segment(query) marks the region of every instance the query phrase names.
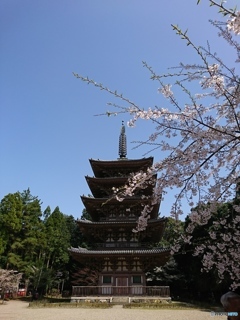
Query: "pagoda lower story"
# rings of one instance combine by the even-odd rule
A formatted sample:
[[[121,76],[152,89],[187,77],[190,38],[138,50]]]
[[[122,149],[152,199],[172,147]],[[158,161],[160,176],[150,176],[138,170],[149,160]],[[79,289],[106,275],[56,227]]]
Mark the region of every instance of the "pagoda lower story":
[[[169,251],[160,248],[150,249],[136,249],[114,250],[85,250],[82,248],[71,248],[72,257],[87,266],[98,270],[98,282],[96,286],[96,290],[92,289],[92,294],[101,295],[138,295],[153,294],[153,291],[149,292],[146,281],[146,272],[152,269],[153,267],[162,265],[169,259]],[[75,286],[73,289],[73,295],[78,296],[87,295],[91,295],[91,291],[85,286]],[[155,286],[155,295],[157,292]]]

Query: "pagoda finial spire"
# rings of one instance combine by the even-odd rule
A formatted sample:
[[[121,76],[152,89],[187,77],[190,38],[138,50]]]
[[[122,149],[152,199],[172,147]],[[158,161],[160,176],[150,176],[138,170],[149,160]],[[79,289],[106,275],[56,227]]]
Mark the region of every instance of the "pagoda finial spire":
[[[125,128],[124,121],[122,121],[122,125],[120,134],[119,139],[119,153],[120,159],[122,159],[126,158],[127,152],[127,144],[126,140],[128,139],[126,139]]]

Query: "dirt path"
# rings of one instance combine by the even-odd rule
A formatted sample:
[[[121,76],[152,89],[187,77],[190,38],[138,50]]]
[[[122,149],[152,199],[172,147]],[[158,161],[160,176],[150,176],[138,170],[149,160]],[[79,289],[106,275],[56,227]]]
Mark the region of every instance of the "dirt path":
[[[29,303],[18,301],[7,301],[4,305],[0,305],[0,320],[149,320],[211,320],[212,317],[210,312],[195,310],[154,310],[132,309],[124,309],[120,306],[116,306],[112,308],[108,309],[63,308],[28,308]],[[226,319],[226,317],[219,316],[218,319]]]

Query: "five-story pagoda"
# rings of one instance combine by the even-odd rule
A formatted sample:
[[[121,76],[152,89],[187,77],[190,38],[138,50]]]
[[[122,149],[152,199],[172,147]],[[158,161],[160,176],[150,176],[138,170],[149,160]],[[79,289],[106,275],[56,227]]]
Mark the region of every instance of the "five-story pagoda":
[[[110,161],[94,160],[90,159],[90,164],[95,177],[86,176],[86,180],[92,193],[91,197],[81,196],[82,200],[87,212],[91,217],[91,221],[87,220],[76,220],[81,231],[91,244],[91,249],[81,248],[71,248],[70,252],[73,258],[91,270],[97,270],[98,278],[95,290],[93,292],[98,295],[126,295],[147,294],[146,279],[145,273],[155,267],[163,265],[167,260],[169,256],[169,250],[152,246],[156,243],[159,242],[163,234],[166,222],[166,218],[159,218],[159,211],[160,201],[151,206],[150,219],[149,217],[147,228],[143,231],[137,233],[132,230],[137,226],[137,221],[145,205],[150,205],[155,183],[150,183],[148,187],[140,190],[131,197],[126,197],[123,201],[119,202],[113,195],[113,188],[121,188],[126,184],[131,173],[142,172],[146,171],[153,164],[153,157],[131,160],[126,158],[126,143],[125,126],[122,125],[119,141],[119,159]],[[73,295],[89,295],[89,290],[85,291],[80,287],[73,287]]]

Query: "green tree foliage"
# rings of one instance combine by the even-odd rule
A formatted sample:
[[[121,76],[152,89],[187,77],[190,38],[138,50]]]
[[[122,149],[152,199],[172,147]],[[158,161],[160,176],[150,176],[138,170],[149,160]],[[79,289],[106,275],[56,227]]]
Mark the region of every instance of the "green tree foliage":
[[[153,286],[155,285],[170,286],[171,294],[172,297],[174,298],[178,296],[182,296],[183,291],[186,286],[187,281],[186,276],[183,272],[179,269],[178,264],[174,258],[175,257],[171,257],[165,265],[160,267],[156,267],[153,271],[146,274],[149,285]]]
[[[68,248],[79,245],[83,242],[82,235],[75,221],[73,216],[68,216],[63,214],[57,206],[53,211],[48,207],[42,212],[40,200],[31,194],[30,189],[26,189],[22,193],[18,192],[6,195],[0,202],[0,268],[7,269],[11,268],[23,273],[23,281],[25,281],[26,287],[30,286],[30,289],[38,289],[41,291],[45,291],[55,286],[59,288],[60,284],[66,282],[69,277],[69,270],[71,266],[69,259]]]
[[[22,260],[19,254],[19,250],[22,246],[21,240],[21,235],[23,211],[23,205],[20,193],[15,193],[6,195],[2,200],[0,204],[0,235],[1,241],[3,245],[1,248],[1,257],[0,262],[3,268],[11,266],[15,268],[20,266]]]
[[[9,194],[2,199],[0,206],[0,238],[3,245],[1,249],[0,264],[1,268],[12,268],[21,272],[24,274],[24,278],[27,287],[31,273],[31,267],[41,264],[41,256],[42,252],[46,246],[46,241],[45,228],[42,220],[41,203],[38,197],[32,196],[30,190],[26,189],[22,193],[18,192],[13,194]]]
[[[2,245],[0,249],[2,253],[6,250],[11,251],[11,248],[17,237],[22,227],[22,204],[21,197],[19,193],[15,193],[13,194],[9,194],[5,196],[2,200],[0,204],[0,236]]]
[[[174,258],[175,257],[171,257],[167,263],[163,266],[155,268],[146,274],[149,285],[167,285],[171,287],[171,293],[174,297],[179,295],[179,291],[178,288],[184,288],[186,282],[185,275],[179,270],[178,265]],[[167,222],[162,239],[157,245],[161,247],[161,246],[166,247],[171,247],[184,231],[184,222],[168,217]]]
[[[173,218],[169,217],[167,220],[167,222],[162,239],[161,240],[158,245],[161,246],[169,247],[173,245],[176,239],[183,233],[184,229],[184,222],[180,221],[182,220],[177,220]]]
[[[44,220],[45,222],[51,214],[51,210],[50,206],[46,206],[48,207],[44,210],[43,214]]]
[[[92,221],[92,218],[85,208],[84,208],[82,212],[82,214],[81,219],[84,220],[88,220]],[[88,196],[90,196],[89,194]]]
[[[67,263],[69,259],[68,249],[70,245],[71,236],[68,228],[66,216],[60,211],[59,207],[56,207],[52,213],[47,219],[45,223],[47,239],[47,246],[46,250],[47,262],[47,267],[56,269],[60,268],[61,269],[63,265]]]
[[[79,228],[73,216],[71,215],[69,216],[65,216],[66,224],[67,227],[70,234],[70,246],[74,247],[78,247],[84,240],[82,233],[81,233]]]
[[[41,204],[40,200],[36,197],[32,196],[29,189],[24,191],[21,195],[23,206],[21,237],[23,248],[21,255],[23,256],[25,261],[38,261],[42,250],[46,245],[46,241],[44,231],[44,225],[42,219]]]

